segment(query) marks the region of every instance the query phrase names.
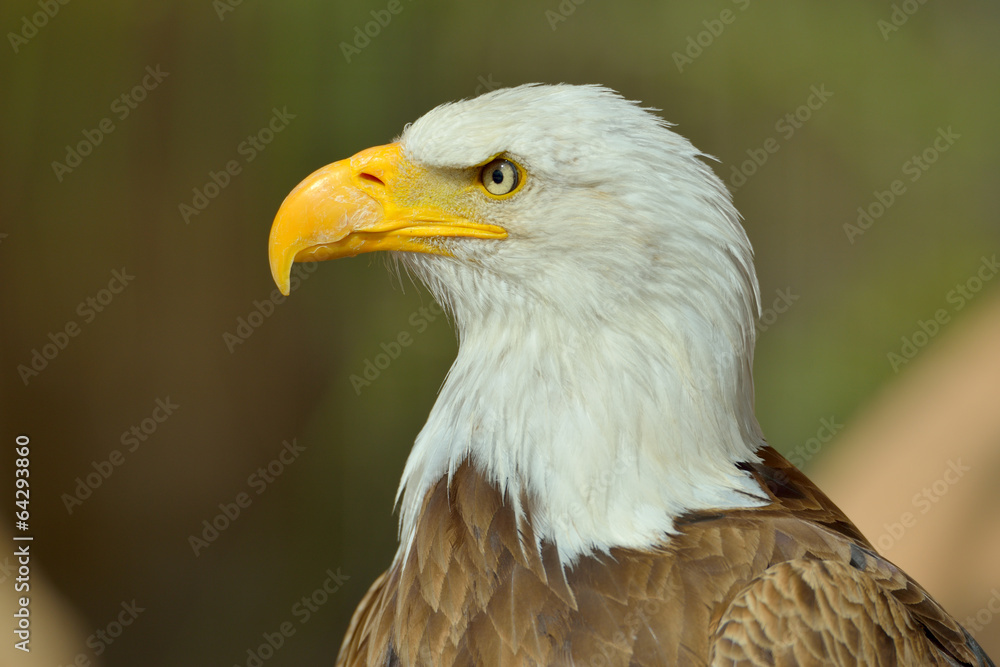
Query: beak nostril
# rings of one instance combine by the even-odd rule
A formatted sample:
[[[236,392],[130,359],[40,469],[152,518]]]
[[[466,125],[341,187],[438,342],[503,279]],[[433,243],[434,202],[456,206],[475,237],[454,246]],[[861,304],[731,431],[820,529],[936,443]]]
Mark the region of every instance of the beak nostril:
[[[371,184],[380,186],[385,187],[384,181],[377,176],[371,173],[367,172],[361,172],[358,177],[363,181]]]

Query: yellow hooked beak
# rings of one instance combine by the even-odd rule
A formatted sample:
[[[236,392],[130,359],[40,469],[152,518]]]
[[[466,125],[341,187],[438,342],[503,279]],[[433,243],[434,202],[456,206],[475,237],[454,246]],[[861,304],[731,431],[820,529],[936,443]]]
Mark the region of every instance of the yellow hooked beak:
[[[476,223],[427,202],[413,203],[414,184],[419,182],[420,168],[405,159],[398,142],[365,150],[349,158],[323,167],[306,178],[286,197],[274,219],[269,238],[269,258],[272,275],[281,292],[288,296],[291,269],[294,262],[320,261],[380,250],[390,250],[449,255],[448,251],[434,240],[443,237],[464,237],[486,239],[503,239],[508,235],[503,228],[493,225]]]

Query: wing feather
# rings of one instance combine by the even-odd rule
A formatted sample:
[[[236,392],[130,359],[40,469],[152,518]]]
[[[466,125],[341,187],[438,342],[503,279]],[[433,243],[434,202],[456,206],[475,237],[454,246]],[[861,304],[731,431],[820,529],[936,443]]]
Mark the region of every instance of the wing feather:
[[[560,564],[555,544],[537,543],[531,528],[530,502],[522,497],[518,513],[506,497],[466,463],[428,494],[410,552],[374,583],[353,617],[337,665],[742,665],[968,665],[993,666],[970,635],[906,574],[880,556],[851,522],[810,481],[773,450],[763,448],[760,462],[742,465],[770,495],[771,503],[763,508],[687,514],[676,522],[679,534],[648,550],[615,549],[580,559],[568,568]]]

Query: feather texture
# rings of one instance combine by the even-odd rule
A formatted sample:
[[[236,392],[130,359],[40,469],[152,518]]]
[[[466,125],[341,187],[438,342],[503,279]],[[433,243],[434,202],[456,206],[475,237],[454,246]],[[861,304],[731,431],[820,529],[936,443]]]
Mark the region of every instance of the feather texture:
[[[649,550],[618,549],[582,558],[567,569],[560,564],[554,545],[543,541],[536,549],[529,513],[519,518],[508,498],[467,463],[428,492],[408,560],[399,560],[373,585],[355,615],[338,660],[339,665],[912,665],[992,665],[972,638],[914,581],[878,554],[841,511],[804,476],[770,448],[764,448],[761,463],[746,464],[746,469],[769,493],[766,507],[686,514],[677,520],[678,534]]]

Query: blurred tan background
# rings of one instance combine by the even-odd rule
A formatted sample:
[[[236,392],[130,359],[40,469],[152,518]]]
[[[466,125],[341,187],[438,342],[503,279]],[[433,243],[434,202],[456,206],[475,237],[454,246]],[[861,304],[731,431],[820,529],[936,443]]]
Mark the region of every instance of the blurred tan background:
[[[998,657],[1000,643],[1000,291],[995,259],[999,249],[1000,6],[987,0],[935,3],[732,1],[677,3],[562,0],[484,4],[419,0],[323,3],[222,0],[191,2],[13,0],[0,6],[0,341],[0,430],[7,453],[0,457],[0,542],[13,545],[13,446],[18,433],[31,437],[32,655],[17,653],[5,629],[0,663],[15,665],[330,665],[354,606],[396,549],[393,497],[405,458],[455,352],[455,337],[425,291],[388,275],[382,260],[371,256],[306,267],[291,298],[274,305],[265,249],[270,220],[285,194],[312,169],[395,137],[404,125],[439,103],[526,81],[602,83],[658,109],[701,149],[721,159],[714,167],[732,188],[755,249],[765,311],[755,363],[759,418],[770,441],[813,474],[886,554],[925,584]],[[367,385],[352,383],[402,331],[414,340]],[[0,549],[0,601],[13,614],[13,546]]]

